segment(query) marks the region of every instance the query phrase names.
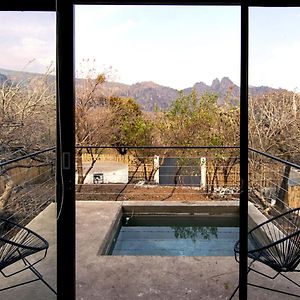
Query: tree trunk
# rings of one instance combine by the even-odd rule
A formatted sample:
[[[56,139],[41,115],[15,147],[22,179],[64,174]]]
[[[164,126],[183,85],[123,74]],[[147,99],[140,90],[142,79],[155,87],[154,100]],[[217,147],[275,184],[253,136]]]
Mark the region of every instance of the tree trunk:
[[[5,172],[2,176],[5,180],[5,186],[4,191],[2,194],[0,198],[0,210],[6,209],[5,208],[6,206],[13,190],[14,185],[13,181],[12,181],[10,176],[6,173]]]
[[[78,177],[77,182],[77,192],[81,192],[83,181],[84,183],[83,170],[82,155],[82,151],[83,150],[79,149],[76,156],[76,165]]]

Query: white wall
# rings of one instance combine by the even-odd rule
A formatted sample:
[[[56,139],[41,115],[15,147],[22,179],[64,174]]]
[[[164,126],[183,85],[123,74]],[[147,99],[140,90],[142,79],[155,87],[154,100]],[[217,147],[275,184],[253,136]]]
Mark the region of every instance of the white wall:
[[[104,181],[104,183],[127,183],[128,181],[128,167],[124,167],[124,168],[116,170],[109,171],[107,170],[99,170],[95,171],[91,170],[89,174],[87,176],[85,180],[84,184],[93,184],[93,174],[96,173],[103,173]],[[75,180],[76,178],[76,184],[77,182],[78,175],[76,172]]]

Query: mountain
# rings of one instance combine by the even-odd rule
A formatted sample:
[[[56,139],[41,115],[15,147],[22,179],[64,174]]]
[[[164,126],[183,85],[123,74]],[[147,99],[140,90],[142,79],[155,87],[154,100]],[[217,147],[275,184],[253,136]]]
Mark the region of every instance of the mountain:
[[[194,86],[186,89],[183,91],[187,94],[190,93],[193,89],[200,95],[206,92],[213,93],[217,94],[219,97],[219,104],[223,104],[226,97],[229,97],[231,102],[237,102],[239,97],[239,87],[232,82],[228,77],[222,77],[221,81],[217,78],[213,80],[211,85],[209,86],[202,82],[195,83]]]
[[[133,97],[141,105],[142,109],[152,112],[155,106],[163,110],[169,108],[171,104],[178,96],[178,90],[168,87],[159,85],[153,82],[142,82],[131,85],[127,85],[118,83],[107,82],[104,86],[103,92],[108,95],[113,95],[123,97]],[[211,85],[208,85],[203,82],[196,82],[193,86],[183,90],[184,94],[189,94],[193,89],[200,95],[206,92],[217,94],[219,97],[218,102],[221,106],[227,97],[230,102],[234,104],[239,104],[239,92],[240,94],[239,86],[235,84],[227,77],[224,77],[220,80],[216,78],[212,81]],[[255,96],[273,92],[279,90],[270,87],[262,86],[259,87],[249,86],[249,93],[251,96]]]
[[[10,79],[13,82],[24,81],[33,77],[38,77],[43,76],[43,74],[20,71],[10,70],[0,68],[0,76],[5,76],[5,77]]]
[[[1,85],[6,82],[7,82],[8,78],[6,75],[0,73],[0,83]]]
[[[202,82],[195,83],[193,87],[188,88],[183,91],[186,93],[190,93],[194,89],[200,95],[206,92],[214,93],[219,96],[219,104],[223,104],[226,97],[229,97],[229,101],[234,103],[238,103],[239,101],[240,90],[238,85],[234,84],[228,77],[223,77],[220,82],[217,78],[213,80],[210,86]],[[261,86],[257,87],[253,86],[249,86],[249,95],[254,97],[259,95],[266,94],[271,92],[278,91],[278,89],[273,88],[265,86]]]
[[[162,86],[150,81],[146,82],[141,82],[130,85],[128,85],[112,82],[108,82],[104,84],[103,89],[104,94],[108,95],[112,95],[122,97],[130,97],[135,99],[141,106],[143,110],[149,111],[153,111],[156,106],[161,109],[164,110],[170,107],[170,104],[176,99],[178,95],[178,91],[169,87]]]
[[[151,81],[144,82],[139,82],[131,85],[115,82],[105,82],[102,87],[102,92],[105,96],[128,97],[132,97],[140,104],[142,109],[148,111],[153,111],[156,107],[162,110],[168,109],[173,101],[178,97],[178,90],[157,84]],[[239,104],[239,86],[235,84],[227,77],[224,77],[220,80],[217,78],[212,81],[211,85],[208,85],[201,81],[194,84],[194,85],[183,90],[184,94],[189,94],[193,89],[200,95],[206,92],[214,93],[219,96],[218,104],[222,105],[227,97],[229,101],[235,104]],[[41,76],[41,74],[0,69],[0,82],[9,79],[13,81],[27,79],[33,76]],[[265,86],[261,86],[257,87],[253,86],[249,86],[249,94],[252,96],[262,95],[270,92],[279,91],[278,89]],[[84,79],[76,79],[76,84],[80,84]],[[54,80],[55,76],[51,76],[52,80]]]

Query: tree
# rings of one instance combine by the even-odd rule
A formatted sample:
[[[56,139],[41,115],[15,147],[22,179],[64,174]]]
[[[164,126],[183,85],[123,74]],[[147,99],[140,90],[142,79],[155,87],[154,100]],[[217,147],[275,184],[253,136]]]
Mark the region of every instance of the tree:
[[[222,107],[217,104],[218,97],[216,94],[206,93],[200,96],[194,90],[188,95],[181,92],[171,107],[170,111],[166,112],[166,118],[169,125],[168,132],[170,135],[168,139],[175,142],[176,145],[187,146],[237,146],[239,142],[239,107],[226,102]],[[213,173],[207,177],[211,187],[210,191],[213,192],[214,186],[217,182],[218,170],[222,167],[224,182],[227,183],[228,177],[233,167],[238,161],[236,150],[232,149],[226,150],[220,148],[218,149],[209,149],[203,154],[203,150],[192,150],[189,155],[193,154],[197,156],[201,155],[213,155],[211,162],[213,169]],[[185,153],[181,153],[180,156],[186,155]],[[200,164],[200,156],[199,158],[199,166]]]
[[[300,159],[299,155],[300,151],[299,141],[300,135],[299,119],[300,115],[300,96],[295,93],[287,91],[279,91],[256,97],[250,99],[249,104],[249,138],[250,146],[259,150],[299,164]],[[280,187],[276,188],[277,192],[276,198],[281,200],[277,202],[277,206],[282,210],[283,206],[288,185],[288,180],[291,168],[288,164],[281,171],[277,163],[270,166],[270,161],[266,161],[265,157],[256,157],[250,161],[253,174],[258,173],[263,175],[269,181],[279,181],[275,184]],[[278,179],[274,179],[274,172],[269,176],[264,167],[267,162],[270,169],[282,174]],[[259,186],[254,188],[260,189],[265,184],[258,182]],[[265,203],[264,199],[261,200]]]
[[[97,147],[108,144],[110,137],[110,110],[107,104],[107,98],[102,95],[100,87],[106,80],[105,74],[101,73],[94,78],[91,75],[76,84],[75,122],[75,128],[76,146],[92,146]],[[78,191],[80,191],[85,179],[95,164],[100,155],[102,150],[97,148],[91,148],[88,147],[84,148],[76,148],[76,163],[78,178],[77,185],[78,183]],[[88,168],[84,171],[83,164],[83,153],[89,153],[91,160],[91,162]]]
[[[55,145],[55,86],[54,78],[50,74],[50,67],[45,75],[37,76],[33,76],[17,81],[12,81],[8,79],[3,82],[0,88],[0,160],[4,161]],[[11,173],[13,169],[28,169],[48,166],[52,167],[56,164],[52,154],[44,154],[43,156],[35,157],[34,159],[4,166],[0,171],[1,178],[4,186],[0,199],[0,209],[5,210],[8,202],[12,197],[16,197],[16,189],[17,184]]]
[[[144,146],[154,146],[156,138],[154,136],[153,132],[155,125],[152,118],[148,115],[148,116],[142,112],[137,102],[131,98],[122,98],[114,97],[110,98],[111,114],[112,114],[111,121],[112,134],[111,143],[113,146],[117,146],[120,151],[127,146],[132,146],[141,147],[130,150],[135,158],[136,170],[138,170],[140,166],[143,166],[144,177],[146,181],[151,181],[156,169],[153,167],[149,173],[147,169],[147,165],[151,164],[151,160],[156,153],[156,150],[141,148]]]
[[[1,143],[0,153],[3,154],[13,152],[19,149],[25,153],[55,145],[55,84],[48,71],[45,75],[31,77],[17,82],[13,82],[8,80],[4,82],[0,88],[0,145]]]
[[[254,98],[250,98],[249,105],[249,140],[250,146],[265,152],[293,161],[298,161],[299,157],[298,157],[300,148],[299,143],[300,129],[299,125],[300,109],[300,96],[296,93],[285,91],[281,91],[259,96]]]

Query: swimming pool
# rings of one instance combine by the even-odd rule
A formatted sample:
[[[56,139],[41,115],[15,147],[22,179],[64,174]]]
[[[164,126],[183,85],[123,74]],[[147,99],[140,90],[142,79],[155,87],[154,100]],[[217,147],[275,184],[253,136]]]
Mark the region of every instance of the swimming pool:
[[[187,216],[173,215],[136,215],[132,216],[123,216],[118,230],[108,253],[110,255],[124,255],[179,256],[230,256],[234,255],[233,248],[235,243],[239,238],[239,227],[238,216],[206,215],[191,215]]]

